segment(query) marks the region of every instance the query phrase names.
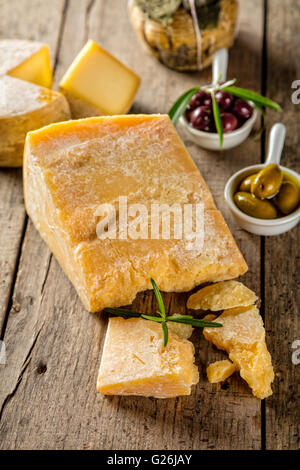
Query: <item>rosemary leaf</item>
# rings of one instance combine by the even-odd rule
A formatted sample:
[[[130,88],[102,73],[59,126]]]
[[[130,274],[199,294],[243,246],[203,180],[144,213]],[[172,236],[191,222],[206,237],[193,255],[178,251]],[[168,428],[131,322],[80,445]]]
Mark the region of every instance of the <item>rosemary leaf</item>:
[[[282,111],[282,108],[275,102],[274,101],[259,94],[250,90],[245,89],[233,86],[229,86],[224,88],[222,88],[226,91],[239,98],[254,102],[256,105],[260,105],[273,109],[277,111]]]
[[[164,347],[166,347],[168,342],[168,330],[167,323],[165,322],[160,323],[162,324],[163,333],[164,341]]]
[[[127,318],[138,317],[139,317],[143,314],[136,312],[120,308],[104,308],[103,312],[109,313],[115,315],[119,315]]]
[[[165,320],[166,316],[165,308],[163,300],[161,294],[155,281],[151,278],[150,278],[157,301],[159,306],[160,312],[161,317]]]
[[[175,314],[171,316],[167,316],[166,319],[167,321],[171,320],[169,321],[176,321],[176,319],[194,319],[194,317],[189,315],[183,315]]]
[[[219,323],[215,322],[211,322],[199,319],[193,318],[194,319],[187,318],[171,317],[167,317],[166,320],[169,321],[191,325],[195,327],[222,327],[223,325]]]
[[[196,87],[187,91],[180,96],[173,105],[169,111],[168,114],[171,120],[175,126],[181,116],[185,111],[192,97],[200,88],[201,87]]]
[[[154,316],[151,316],[144,314],[139,315],[144,319],[157,322],[161,323],[164,320],[160,317]]]
[[[213,91],[211,94],[212,98],[213,110],[214,119],[217,131],[219,135],[220,148],[221,147],[223,146],[223,129],[219,106],[216,99],[215,94]]]

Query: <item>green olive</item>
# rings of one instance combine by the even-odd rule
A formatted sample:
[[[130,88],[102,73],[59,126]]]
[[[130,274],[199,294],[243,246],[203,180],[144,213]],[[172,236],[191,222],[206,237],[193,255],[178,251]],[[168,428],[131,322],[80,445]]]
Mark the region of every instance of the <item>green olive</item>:
[[[256,176],[257,175],[256,173],[251,175],[250,175],[243,179],[239,187],[239,191],[247,192],[251,192],[251,186],[252,182]]]
[[[237,192],[234,196],[234,201],[238,208],[243,212],[248,215],[256,218],[265,219],[273,219],[277,217],[277,211],[274,205],[270,201],[257,199],[257,197],[250,193],[244,192]]]
[[[300,192],[298,187],[291,181],[284,181],[279,192],[274,199],[274,201],[281,212],[286,215],[292,212],[296,209],[299,204],[300,200]]]
[[[251,184],[251,191],[257,198],[263,199],[271,197],[275,195],[279,190],[281,186],[283,178],[282,172],[280,168],[277,164],[270,164],[265,167],[258,173],[254,179]]]

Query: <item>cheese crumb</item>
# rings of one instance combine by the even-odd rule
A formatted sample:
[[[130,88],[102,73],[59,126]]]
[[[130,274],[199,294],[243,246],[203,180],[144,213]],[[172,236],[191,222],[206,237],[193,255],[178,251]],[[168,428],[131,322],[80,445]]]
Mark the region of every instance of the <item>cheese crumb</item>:
[[[220,360],[222,361],[217,361],[209,365],[206,370],[208,379],[210,383],[217,383],[225,380],[229,377],[236,371],[236,367],[231,361],[227,360]]]

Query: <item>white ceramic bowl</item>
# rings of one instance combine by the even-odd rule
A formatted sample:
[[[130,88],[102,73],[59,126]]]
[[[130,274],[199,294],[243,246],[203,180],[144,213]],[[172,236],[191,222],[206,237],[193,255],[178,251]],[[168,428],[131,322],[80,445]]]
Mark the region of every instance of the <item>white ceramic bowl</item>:
[[[198,130],[193,128],[188,122],[184,115],[180,117],[180,122],[183,126],[189,135],[192,141],[201,147],[209,150],[220,151],[230,149],[239,145],[248,137],[258,116],[258,110],[253,106],[253,113],[251,117],[239,128],[229,133],[223,134],[223,145],[221,148],[220,146],[218,133],[212,133]]]
[[[224,194],[225,199],[234,217],[240,226],[247,231],[255,234],[267,236],[276,235],[286,232],[296,226],[300,220],[300,207],[290,214],[286,216],[275,219],[260,219],[249,216],[242,212],[234,203],[233,197],[240,183],[245,177],[258,171],[270,163],[275,163],[279,164],[285,136],[285,127],[281,124],[275,124],[271,130],[268,156],[266,162],[262,164],[253,165],[245,168],[235,173],[228,181],[225,187]],[[300,183],[300,174],[283,166],[279,165],[282,171],[289,175]]]

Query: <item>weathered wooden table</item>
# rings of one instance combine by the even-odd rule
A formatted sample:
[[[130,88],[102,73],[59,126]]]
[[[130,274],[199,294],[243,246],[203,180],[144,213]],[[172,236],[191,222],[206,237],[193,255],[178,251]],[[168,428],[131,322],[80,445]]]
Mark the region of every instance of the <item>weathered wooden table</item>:
[[[299,227],[286,234],[272,238],[261,238],[242,231],[234,222],[224,204],[223,191],[225,182],[232,173],[244,166],[263,161],[265,157],[265,139],[260,143],[250,139],[236,150],[219,153],[209,153],[201,150],[185,138],[185,143],[211,188],[217,204],[225,216],[249,265],[249,271],[242,279],[261,296],[261,312],[265,321],[268,345],[272,355],[276,374],[273,397],[261,402],[253,397],[247,385],[236,374],[225,385],[209,385],[205,373],[206,364],[224,356],[205,341],[201,332],[195,333],[196,359],[201,371],[200,382],[189,397],[166,400],[139,398],[104,397],[96,393],[96,380],[107,321],[102,316],[86,313],[73,288],[26,215],[23,202],[21,170],[0,169],[0,317],[1,339],[5,341],[8,364],[0,366],[0,447],[6,449],[247,449],[299,449],[300,402],[299,397],[300,365],[294,365],[291,361],[293,340],[300,339],[299,294]],[[87,39],[92,37],[142,76],[142,85],[131,113],[165,113],[180,93],[192,86],[210,82],[211,71],[184,75],[169,70],[147,55],[138,42],[129,22],[125,0],[0,0],[0,38],[27,38],[47,42],[51,46],[56,83]],[[240,33],[235,46],[230,53],[229,77],[238,77],[240,86],[262,92],[282,104],[285,113],[268,112],[268,130],[276,119],[287,124],[287,136],[283,159],[285,165],[299,170],[300,122],[300,107],[291,103],[291,83],[300,77],[300,53],[299,40],[300,0],[242,0]],[[165,294],[164,298],[170,311],[185,312],[186,294]],[[139,295],[135,302],[135,308],[151,313],[154,299],[151,291]]]

